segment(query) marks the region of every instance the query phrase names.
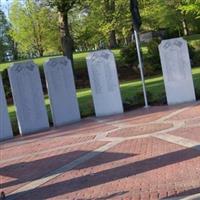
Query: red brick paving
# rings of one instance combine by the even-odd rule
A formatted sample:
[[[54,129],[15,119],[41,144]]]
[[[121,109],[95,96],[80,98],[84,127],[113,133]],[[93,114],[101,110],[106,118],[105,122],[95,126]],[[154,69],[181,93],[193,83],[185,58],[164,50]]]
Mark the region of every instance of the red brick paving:
[[[155,132],[171,128],[173,125],[169,123],[170,124],[165,124],[160,123],[156,124],[152,124],[142,125],[135,127],[124,128],[120,130],[114,131],[113,132],[108,134],[108,136],[115,137],[127,137],[141,135],[155,133]]]
[[[129,118],[122,120],[122,124],[128,124],[126,125],[133,124],[141,124],[151,122],[157,120],[158,120],[162,117],[166,116],[171,113],[173,112],[171,111],[164,111],[166,112],[151,113],[147,112],[146,115],[142,115],[132,118],[129,117]]]
[[[23,195],[23,199],[31,199],[30,196],[36,199],[47,199],[51,198],[62,199],[72,199],[79,196],[85,199],[94,199],[106,196],[112,195],[113,192],[122,193],[123,199],[130,198],[134,199],[138,196],[142,199],[150,199],[146,197],[152,195],[161,197],[163,193],[167,189],[168,196],[185,191],[187,189],[187,185],[191,185],[195,187],[200,184],[200,155],[197,151],[180,147],[180,146],[160,141],[154,138],[149,138],[147,139],[140,139],[127,141],[113,148],[88,162],[61,176],[34,190],[28,192]],[[109,153],[113,153],[112,161],[109,162]],[[106,163],[102,163],[103,159],[108,159]],[[120,152],[126,155],[124,159]],[[193,169],[195,164],[195,169],[189,172],[192,167]],[[135,192],[131,192],[133,189]]]
[[[164,141],[156,138],[151,135],[147,137],[145,135],[154,133],[161,130],[166,133],[188,139],[200,143],[200,104],[194,104],[194,105],[166,107],[153,107],[146,110],[141,109],[118,116],[97,119],[93,118],[87,119],[79,123],[37,134],[20,138],[20,137],[0,143],[1,147],[0,176],[1,174],[1,189],[5,191],[9,199],[29,200],[52,199],[82,199],[86,200],[121,199],[146,200],[150,199],[154,200],[169,197],[189,195],[196,193],[200,193],[200,151]],[[24,192],[20,192],[8,195],[17,189],[61,167],[90,152],[94,151],[98,148],[113,141],[120,140],[120,143],[95,157],[77,166],[71,170],[63,173],[57,177],[52,179],[36,188],[32,187],[28,190]],[[171,131],[171,128],[176,125],[177,121],[183,121],[183,127]],[[134,138],[134,136],[140,136],[140,138]],[[107,136],[102,133],[108,133]]]
[[[15,160],[14,162],[10,162],[7,164],[3,164],[0,171],[1,180],[2,182],[1,187],[3,187],[5,191],[9,193],[10,192],[14,190],[15,190],[23,185],[27,182],[32,181],[45,175],[49,172],[50,172],[83,155],[105,144],[105,142],[94,142],[90,144],[79,145],[75,147],[63,149],[62,151],[56,151],[56,150],[50,153],[40,154],[36,156],[32,156],[26,157],[26,159]],[[10,177],[17,181],[9,181]]]
[[[199,105],[195,105],[188,110],[184,111],[179,114],[174,116],[175,117],[169,118],[172,120],[181,120],[190,119],[199,118],[200,116],[200,107]]]
[[[162,115],[162,117],[167,115],[175,110],[177,110],[177,105],[176,107],[162,106],[163,107],[157,106],[153,106],[155,107],[150,107],[149,109],[143,108],[137,109],[133,112],[126,112],[125,114],[113,116],[107,117],[105,118],[103,117],[99,119],[106,119],[108,121],[113,121],[120,120],[126,122],[124,121],[135,120],[141,120],[141,119],[149,121],[147,122],[151,121],[154,117],[154,119],[159,119]],[[184,106],[179,106],[182,107]]]
[[[64,146],[82,142],[94,139],[96,137],[94,136],[85,136],[73,137],[69,136],[65,135],[67,136],[62,136],[54,138],[49,138],[45,140],[38,140],[33,143],[34,142],[29,142],[24,144],[20,144],[16,146],[8,147],[2,145],[3,147],[1,148],[5,151],[4,152],[2,155],[2,159],[8,159],[13,157],[13,151],[15,157],[23,155],[25,155],[42,151],[42,150],[53,149],[60,146]]]
[[[191,127],[187,128],[179,129],[179,131],[177,131],[169,132],[169,134],[182,137],[185,138],[186,138],[196,141],[200,143],[200,126],[198,127]]]
[[[186,125],[189,126],[190,124],[190,126],[199,124],[200,126],[200,117],[199,118],[191,119],[190,119],[186,121]]]

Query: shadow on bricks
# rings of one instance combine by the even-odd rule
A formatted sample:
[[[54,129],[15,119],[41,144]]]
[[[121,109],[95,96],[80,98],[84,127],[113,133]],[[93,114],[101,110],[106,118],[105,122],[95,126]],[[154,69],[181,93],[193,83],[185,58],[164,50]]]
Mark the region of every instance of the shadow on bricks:
[[[49,185],[44,185],[38,188],[15,194],[11,195],[9,199],[28,199],[30,196],[33,199],[46,199],[56,197],[56,196],[73,192],[91,187],[96,186],[118,180],[128,177],[136,175],[149,171],[157,169],[171,165],[177,163],[189,160],[200,156],[200,152],[191,148],[185,149],[154,157],[139,161],[116,167],[108,169],[92,174],[85,175],[80,177],[73,178],[69,180],[63,181]],[[81,169],[97,165],[101,163],[107,162],[111,162],[118,159],[122,159],[132,155],[127,155],[119,154],[118,156],[114,153],[108,153],[110,154],[105,153],[105,160],[98,159],[98,156],[88,162],[81,165],[74,169]],[[113,160],[113,155],[115,157]]]
[[[174,195],[167,197],[167,199],[174,198],[183,197],[192,195],[197,194],[199,194],[200,192],[200,187],[196,188],[195,188],[188,190],[187,190],[183,192],[178,194],[179,195]],[[193,200],[199,200],[200,198],[198,197],[195,199],[190,199]]]
[[[55,170],[64,165],[65,165],[71,161],[76,158],[84,155],[89,153],[91,152],[85,151],[74,151],[67,153],[58,155],[28,162],[24,162],[18,163],[0,168],[0,175],[4,176],[9,177],[15,178],[16,180],[1,184],[1,188],[4,189],[2,188],[13,186],[17,184],[33,181],[44,176],[50,172]],[[100,154],[105,158],[98,161],[100,162],[92,163],[88,167],[90,167],[119,160],[128,158],[137,155],[135,154],[116,153],[108,152],[104,152]]]

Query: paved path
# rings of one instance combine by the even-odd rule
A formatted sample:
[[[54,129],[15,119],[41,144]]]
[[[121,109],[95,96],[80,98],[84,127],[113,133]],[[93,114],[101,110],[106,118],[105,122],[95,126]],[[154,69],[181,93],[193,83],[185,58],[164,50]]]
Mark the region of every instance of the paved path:
[[[83,120],[79,123],[41,133],[23,137],[18,137],[14,139],[0,143],[1,150],[0,173],[1,188],[6,194],[8,200],[12,200],[73,199],[91,200],[118,199],[149,200],[183,198],[188,199],[187,195],[193,195],[192,199],[200,199],[200,155],[200,103],[170,107],[165,106],[161,107],[151,107],[147,109],[139,109],[135,111],[112,117],[102,118],[91,118]]]

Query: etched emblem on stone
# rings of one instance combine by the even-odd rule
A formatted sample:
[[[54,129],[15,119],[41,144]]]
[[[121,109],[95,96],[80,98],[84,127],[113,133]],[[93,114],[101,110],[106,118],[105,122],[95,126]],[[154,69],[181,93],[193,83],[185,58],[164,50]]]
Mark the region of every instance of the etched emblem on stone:
[[[168,49],[171,45],[171,43],[169,41],[165,43],[163,47],[163,48]]]
[[[33,63],[29,63],[31,64],[26,66],[26,67],[29,71],[33,71],[35,67]]]
[[[182,45],[182,42],[180,41],[175,41],[174,44],[175,45],[179,47],[180,49]]]
[[[103,58],[107,60],[108,59],[110,55],[106,52],[102,52],[101,55]]]

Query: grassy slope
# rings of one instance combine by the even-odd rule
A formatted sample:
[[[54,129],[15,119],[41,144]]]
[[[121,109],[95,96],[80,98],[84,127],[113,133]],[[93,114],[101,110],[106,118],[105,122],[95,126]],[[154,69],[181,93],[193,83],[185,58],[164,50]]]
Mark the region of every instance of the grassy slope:
[[[75,69],[79,69],[87,67],[86,66],[86,61],[85,59],[88,54],[88,52],[83,52],[85,53],[74,53],[74,61]],[[200,40],[200,34],[195,34],[197,35],[185,36],[184,39],[185,39],[190,43],[191,43],[197,40]],[[38,65],[41,66],[50,58],[53,58],[51,57],[43,57],[41,58],[37,58],[32,60]],[[0,64],[0,72],[9,67],[12,63],[2,63],[4,64]],[[120,59],[119,49],[115,50],[112,50],[114,54],[117,61]],[[142,46],[142,49],[144,54],[147,53],[147,49],[146,46]]]
[[[198,40],[200,40],[200,34],[196,34],[194,35],[186,36],[182,37],[188,41],[188,42]]]
[[[86,66],[86,58],[88,54],[88,52],[83,52],[85,53],[74,53],[74,59],[75,69],[77,70],[81,68],[85,68]],[[33,59],[33,60],[38,66],[42,66],[46,61],[48,61],[49,58],[54,58],[52,57],[44,57],[40,58]],[[11,64],[12,66],[12,62],[10,62],[6,63],[0,64],[0,72],[4,70],[5,69],[7,69]],[[118,50],[112,50],[112,51],[114,54],[116,58],[117,61],[119,58],[119,52],[120,50],[116,49]],[[57,57],[59,56],[55,56],[53,57]]]

